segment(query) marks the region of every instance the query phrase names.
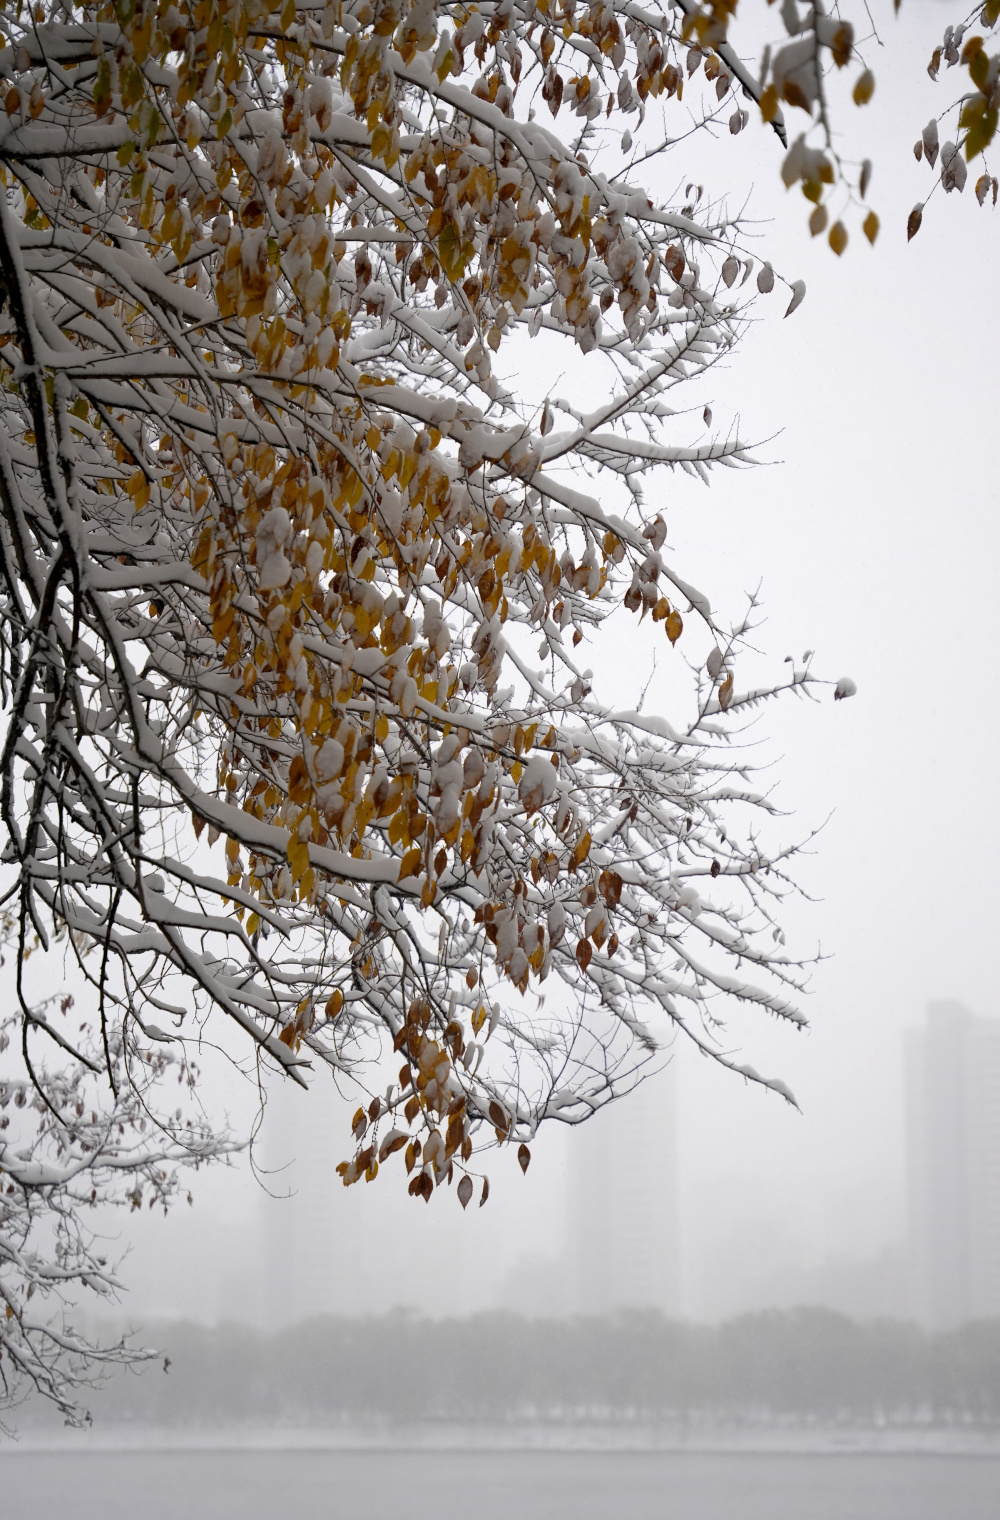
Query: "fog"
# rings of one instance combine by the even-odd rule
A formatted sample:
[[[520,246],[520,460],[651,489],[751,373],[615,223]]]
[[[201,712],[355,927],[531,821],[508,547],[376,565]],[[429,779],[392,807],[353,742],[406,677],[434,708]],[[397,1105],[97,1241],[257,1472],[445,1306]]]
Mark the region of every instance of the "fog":
[[[854,1316],[929,1317],[920,1295],[904,1082],[905,1031],[922,1026],[928,1002],[953,998],[982,1018],[996,1018],[994,928],[997,917],[996,707],[991,659],[1000,620],[995,584],[1000,526],[988,465],[995,425],[996,215],[966,195],[934,198],[918,238],[906,247],[905,215],[929,183],[909,146],[940,98],[920,67],[941,20],[938,7],[911,4],[879,68],[875,102],[845,119],[845,153],[877,150],[873,195],[884,229],[874,251],[857,237],[840,261],[807,234],[801,199],[782,190],[773,142],[758,128],[685,160],[710,184],[746,184],[766,255],[788,276],[806,278],[808,299],[786,323],[777,296],[758,302],[759,318],[725,370],[711,372],[694,404],[711,403],[718,427],[737,416],[763,467],[717,473],[709,491],[682,475],[662,482],[670,546],[685,575],[737,619],[746,593],[760,590],[765,619],[756,637],[761,671],[812,647],[818,671],[855,678],[859,695],[848,703],[796,701],[763,714],[756,737],[788,839],[819,832],[796,868],[805,896],[784,915],[790,945],[819,954],[804,1007],[811,1027],[800,1037],[756,1018],[730,1024],[726,1046],[792,1086],[799,1111],[677,1047],[659,1081],[667,1126],[655,1206],[662,1311],[709,1324],[752,1310],[822,1304]],[[582,1285],[580,1261],[613,1228],[606,1217],[620,1184],[596,1186],[585,1209],[581,1191],[601,1149],[628,1142],[557,1131],[540,1137],[526,1179],[509,1156],[495,1161],[489,1206],[463,1215],[452,1195],[416,1202],[388,1174],[366,1189],[334,1187],[353,1096],[274,1094],[252,1157],[193,1179],[194,1203],[166,1220],[144,1215],[112,1220],[116,1250],[128,1249],[126,1313],[137,1323],[173,1317],[286,1324],[320,1308],[314,1273],[307,1293],[298,1255],[318,1252],[330,1269],[321,1294],[332,1313],[363,1315],[407,1306],[436,1317],[505,1308],[542,1316],[614,1310],[621,1293],[607,1264]],[[620,620],[591,657],[597,679],[645,686],[650,709],[676,700],[663,661],[654,673],[633,623]],[[216,1091],[239,1125],[253,1114],[257,1093],[219,1068]],[[304,1182],[293,1136],[326,1146]]]

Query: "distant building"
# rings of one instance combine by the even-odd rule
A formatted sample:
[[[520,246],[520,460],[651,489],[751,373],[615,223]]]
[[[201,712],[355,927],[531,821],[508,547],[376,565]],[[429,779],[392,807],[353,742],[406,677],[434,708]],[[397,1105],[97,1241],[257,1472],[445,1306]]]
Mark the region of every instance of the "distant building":
[[[655,1308],[676,1316],[679,1306],[676,1065],[673,1061],[587,1122],[570,1136],[572,1176],[570,1239],[579,1312],[596,1314],[623,1308]]]
[[[268,1101],[256,1158],[266,1189],[261,1195],[265,1289],[274,1321],[291,1322],[331,1311],[344,1269],[345,1248],[334,1205],[343,1189],[335,1169],[344,1151],[343,1112],[324,1083],[306,1094],[291,1082],[272,1077],[268,1085]]]
[[[956,1001],[929,1003],[924,1027],[907,1032],[905,1056],[909,1224],[913,1312],[932,1328],[946,1328],[971,1319],[1000,1315],[1000,1020],[981,1020]]]
[[[272,1079],[256,1157],[271,1197],[261,1191],[259,1207],[263,1277],[262,1303],[269,1323],[287,1323],[329,1313],[356,1317],[401,1308],[437,1315],[462,1315],[495,1305],[518,1252],[528,1245],[544,1257],[557,1242],[562,1199],[545,1140],[537,1142],[529,1175],[523,1178],[512,1149],[485,1151],[476,1161],[492,1174],[493,1190],[486,1210],[474,1204],[463,1212],[453,1187],[443,1186],[428,1204],[408,1196],[403,1156],[397,1153],[384,1164],[373,1186],[363,1182],[344,1188],[335,1166],[352,1153],[350,1118],[360,1099],[356,1093],[339,1094],[327,1072],[319,1072],[309,1093],[282,1079]],[[530,1296],[510,1306],[537,1313],[539,1306]]]

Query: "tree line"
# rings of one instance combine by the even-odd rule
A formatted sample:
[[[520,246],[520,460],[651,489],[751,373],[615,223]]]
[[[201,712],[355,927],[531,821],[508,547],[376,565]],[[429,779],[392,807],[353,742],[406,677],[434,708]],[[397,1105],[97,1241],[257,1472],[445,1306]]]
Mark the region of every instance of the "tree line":
[[[500,1311],[441,1321],[400,1311],[367,1319],[323,1318],[268,1332],[230,1323],[210,1328],[188,1322],[168,1323],[146,1337],[160,1349],[161,1359],[136,1371],[118,1373],[91,1401],[97,1424],[342,1423],[521,1420],[622,1422],[696,1420],[996,1427],[1000,1422],[1000,1318],[933,1333],[899,1320],[856,1321],[824,1308],[750,1313],[716,1326],[677,1322],[650,1311],[563,1320],[533,1320]]]

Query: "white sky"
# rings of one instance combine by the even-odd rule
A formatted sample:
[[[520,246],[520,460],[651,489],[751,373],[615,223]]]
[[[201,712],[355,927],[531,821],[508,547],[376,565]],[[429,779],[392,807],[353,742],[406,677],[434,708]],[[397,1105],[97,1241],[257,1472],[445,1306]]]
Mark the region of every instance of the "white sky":
[[[861,238],[857,213],[850,217],[851,244],[841,260],[809,237],[802,194],[780,186],[778,144],[755,119],[740,138],[662,165],[662,189],[692,173],[717,191],[728,183],[761,223],[761,255],[809,286],[805,305],[784,323],[785,292],[760,299],[757,323],[728,366],[691,390],[693,406],[711,402],[719,429],[738,411],[745,439],[773,439],[758,451],[768,468],[717,474],[709,491],[680,475],[662,480],[670,539],[680,573],[707,592],[715,609],[740,615],[742,594],[761,585],[767,620],[757,639],[776,673],[785,655],[814,648],[818,673],[854,676],[859,694],[849,702],[794,703],[765,712],[759,730],[791,835],[830,819],[798,874],[813,899],[788,914],[789,942],[806,951],[820,941],[829,958],[814,971],[805,1036],[752,1019],[731,1030],[747,1061],[790,1082],[802,1114],[699,1060],[682,1060],[680,1145],[688,1309],[706,1312],[694,1280],[699,1258],[754,1213],[819,1255],[873,1253],[903,1227],[901,1033],[930,997],[956,996],[982,1014],[997,1014],[994,965],[998,913],[995,672],[1000,534],[991,458],[995,449],[998,212],[976,206],[971,180],[963,196],[935,194],[919,236],[907,247],[906,214],[929,191],[931,175],[910,149],[924,122],[957,94],[957,74],[933,87],[923,69],[951,9],[908,0],[897,22],[882,0],[873,10],[888,46],[867,50],[879,81],[874,102],[863,111],[840,106],[849,151],[876,161],[871,196],[884,228],[874,251]],[[351,1215],[420,1212],[420,1251],[461,1250],[462,1269],[491,1283],[519,1256],[551,1255],[560,1249],[559,1179],[566,1174],[562,1138],[557,1137],[523,1182],[512,1165],[494,1168],[500,1193],[455,1246],[458,1212],[449,1198],[425,1210],[408,1199],[365,1203],[383,1187],[352,1190]],[[223,1178],[198,1182],[199,1208],[246,1220],[255,1203],[251,1188],[226,1189]],[[622,622],[611,656],[644,677],[646,648]]]
[[[856,234],[841,261],[808,235],[800,192],[785,193],[761,130],[737,140],[754,183],[751,211],[776,218],[764,237],[775,266],[807,280],[808,298],[788,322],[775,320],[777,297],[712,399],[717,418],[738,407],[746,437],[783,433],[763,454],[781,462],[750,474],[721,473],[698,503],[670,520],[688,572],[723,606],[720,582],[734,593],[762,581],[768,621],[758,640],[775,657],[815,647],[817,670],[858,681],[858,697],[763,719],[780,759],[780,797],[803,829],[833,814],[800,878],[819,902],[792,915],[802,937],[818,937],[831,958],[815,973],[806,1038],[758,1028],[745,1041],[755,1065],[787,1076],[803,1107],[801,1118],[758,1092],[739,1091],[697,1062],[685,1064],[682,1166],[689,1228],[704,1230],[707,1206],[738,1209],[741,1191],[793,1227],[826,1237],[827,1248],[865,1251],[901,1225],[901,1029],[917,1020],[928,997],[957,996],[982,1014],[995,1014],[997,722],[991,659],[998,632],[996,481],[989,467],[995,436],[998,214],[975,203],[971,179],[963,196],[935,194],[918,237],[907,247],[905,217],[932,181],[910,149],[925,121],[957,92],[956,74],[933,87],[923,68],[951,10],[944,6],[906,5],[898,23],[874,10],[889,47],[869,50],[879,87],[867,111],[841,111],[857,153],[876,161],[871,196],[884,228],[874,251]]]

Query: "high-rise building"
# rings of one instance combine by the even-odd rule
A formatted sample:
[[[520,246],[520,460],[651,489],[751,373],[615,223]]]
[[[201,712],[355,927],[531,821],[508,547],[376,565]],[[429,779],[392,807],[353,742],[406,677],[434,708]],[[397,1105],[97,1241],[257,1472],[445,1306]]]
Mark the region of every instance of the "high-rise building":
[[[571,1136],[573,1183],[571,1242],[577,1289],[577,1308],[584,1313],[602,1313],[621,1308],[656,1308],[669,1315],[678,1313],[678,1239],[676,1065],[672,1060],[625,1096],[594,1116]]]
[[[970,1319],[1000,1315],[1000,1020],[980,1019],[956,1001],[929,1003],[925,1026],[907,1032],[905,1056],[909,1225],[913,1312],[932,1328],[946,1328]]]
[[[262,1261],[272,1319],[288,1322],[332,1311],[332,1295],[340,1285],[346,1251],[333,1205],[338,1191],[343,1192],[335,1167],[343,1148],[343,1116],[328,1085],[317,1083],[316,1090],[306,1093],[287,1080],[273,1077],[268,1085],[268,1099],[255,1155],[264,1185],[261,1196],[261,1222],[264,1235]]]
[[[373,1186],[360,1182],[346,1189],[336,1171],[337,1163],[353,1153],[349,1122],[360,1097],[355,1093],[339,1094],[329,1073],[321,1068],[307,1093],[286,1080],[273,1078],[255,1158],[271,1195],[260,1194],[266,1312],[271,1321],[288,1322],[325,1314],[356,1316],[403,1308],[439,1315],[458,1315],[490,1307],[518,1249],[528,1243],[544,1252],[552,1232],[538,1218],[540,1197],[551,1201],[551,1186],[545,1187],[545,1146],[540,1146],[528,1178],[523,1178],[512,1147],[486,1153],[477,1161],[493,1173],[494,1190],[486,1211],[474,1204],[463,1212],[453,1187],[443,1186],[429,1204],[408,1195],[403,1155],[397,1154],[386,1162]]]

